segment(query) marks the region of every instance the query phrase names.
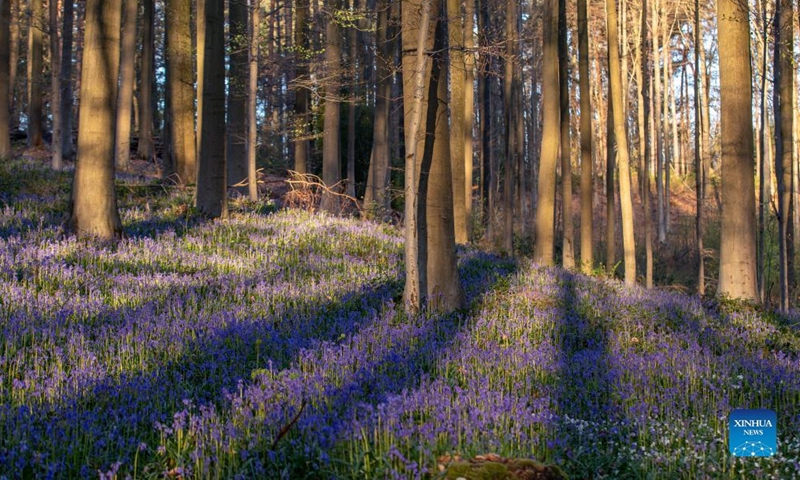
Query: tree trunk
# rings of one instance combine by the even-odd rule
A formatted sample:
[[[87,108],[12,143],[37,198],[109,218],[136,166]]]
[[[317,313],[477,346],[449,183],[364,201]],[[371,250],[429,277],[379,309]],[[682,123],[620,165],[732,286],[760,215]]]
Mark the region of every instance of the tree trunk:
[[[27,148],[40,148],[43,144],[43,96],[42,87],[43,57],[42,30],[44,21],[42,7],[42,0],[30,0],[29,12],[28,49],[28,107],[27,130]]]
[[[225,61],[224,0],[205,0],[205,33],[203,82],[203,103],[202,140],[197,175],[197,185],[196,206],[203,215],[213,218],[226,218],[228,213],[227,198],[227,186],[225,152],[226,148],[225,137]]]
[[[250,27],[248,94],[247,108],[248,114],[247,163],[248,177],[248,195],[251,201],[258,201],[257,168],[256,160],[257,146],[257,133],[258,129],[257,120],[258,82],[259,38],[260,14],[260,0],[250,0],[250,14],[251,18]]]
[[[566,12],[566,0],[559,0],[559,16],[558,20],[559,38],[559,72],[560,94],[560,146],[562,181],[562,206],[563,228],[562,263],[564,268],[572,269],[575,265],[574,258],[574,241],[572,207],[572,178],[571,155],[569,95],[568,82],[568,72],[569,54],[567,40],[568,30]]]
[[[653,288],[653,259],[651,214],[650,163],[650,158],[652,154],[652,130],[653,120],[650,114],[651,100],[650,96],[651,86],[650,82],[651,66],[650,61],[651,57],[650,38],[647,26],[647,2],[642,2],[641,31],[641,72],[640,99],[642,103],[642,121],[640,125],[640,134],[642,138],[643,147],[642,172],[641,179],[644,220],[646,260],[645,285],[648,289]]]
[[[654,91],[653,100],[655,108],[656,161],[656,181],[658,236],[658,241],[662,244],[666,243],[666,226],[664,204],[664,178],[665,148],[663,136],[663,129],[662,102],[662,90],[661,83],[662,75],[660,66],[659,37],[659,3],[657,2],[652,14],[652,33],[654,72]]]
[[[197,171],[194,116],[195,106],[194,77],[192,57],[192,41],[190,31],[190,3],[186,0],[166,0],[166,54],[168,58],[167,81],[169,85],[169,93],[167,100],[169,110],[172,163],[177,182],[182,185],[195,184]]]
[[[295,92],[296,97],[294,108],[295,119],[294,127],[295,135],[294,170],[300,173],[306,173],[308,168],[308,161],[310,153],[308,136],[310,119],[309,114],[310,95],[307,87],[302,84],[310,81],[308,63],[310,55],[310,15],[309,11],[310,7],[309,0],[297,0],[296,5],[296,18],[297,25],[294,31],[294,42],[297,53],[295,67],[297,86]]]
[[[9,0],[0,0],[0,160],[6,159],[11,156],[10,127],[10,94],[11,85],[9,81],[10,73],[10,30],[11,12]]]
[[[736,298],[757,300],[758,294],[756,287],[755,208],[753,149],[751,73],[748,5],[736,0],[718,0],[719,57],[722,163],[722,215],[720,265],[718,294]]]
[[[205,62],[205,49],[204,49],[206,33],[206,4],[205,0],[194,0],[195,8],[195,36],[196,58],[196,76],[197,86],[195,94],[196,98],[196,113],[195,146],[196,158],[199,157],[202,142],[203,102],[203,97],[204,79],[203,75]],[[163,0],[166,2],[173,0]],[[181,0],[189,2],[189,0]]]
[[[61,86],[57,66],[60,66],[60,47],[58,27],[59,23],[58,15],[59,13],[58,2],[54,0],[50,0],[49,5],[50,47],[51,77],[51,96],[50,100],[52,123],[52,168],[59,171],[63,166],[63,158],[61,138],[61,117],[60,112],[61,104],[60,100]]]
[[[695,0],[694,37],[695,48],[694,55],[694,98],[695,120],[694,151],[696,186],[696,238],[697,248],[696,252],[697,264],[697,292],[699,296],[705,296],[705,263],[704,240],[704,221],[703,217],[704,209],[704,198],[705,172],[703,167],[704,147],[704,133],[702,129],[702,110],[701,106],[702,88],[702,83],[700,59],[700,51],[703,47],[702,42],[702,33],[700,19],[701,4],[699,0]]]
[[[453,179],[454,219],[455,237],[457,243],[468,243],[465,190],[466,175],[465,162],[465,150],[466,132],[464,126],[466,112],[465,108],[466,100],[466,56],[464,50],[465,33],[461,15],[460,0],[447,0],[447,28],[450,46],[449,54],[450,88],[450,112],[452,128],[450,130],[450,148]],[[515,0],[511,0],[507,5],[513,5]]]
[[[329,188],[336,188],[341,179],[340,134],[340,98],[341,42],[339,25],[332,19],[328,19],[326,30],[325,66],[326,70],[325,74],[326,80],[324,87],[325,92],[324,113],[322,181]],[[339,212],[339,198],[327,192],[323,192],[320,209],[333,214]],[[329,1],[329,15],[335,15],[341,7],[340,0]]]
[[[540,163],[538,181],[538,196],[535,225],[535,245],[534,258],[538,263],[552,266],[554,253],[554,220],[556,180],[556,166],[558,161],[560,120],[558,48],[558,0],[545,0],[544,12],[542,91],[543,124]]]
[[[618,178],[619,182],[621,217],[623,236],[623,246],[625,269],[625,283],[633,286],[636,282],[636,269],[635,246],[633,227],[633,217],[629,157],[622,98],[622,88],[617,35],[617,12],[615,0],[606,0],[608,15],[607,19],[609,48],[608,53],[610,101],[614,104],[614,125],[617,147]]]
[[[20,49],[20,27],[21,21],[20,8],[21,10],[20,0],[3,0],[10,1],[10,18],[9,33],[10,37],[9,64],[9,100],[8,98],[10,113],[10,129],[15,129],[19,127],[19,105],[17,105],[16,86]]]
[[[509,254],[513,254],[513,219],[514,215],[513,186],[515,181],[514,172],[516,149],[514,143],[515,134],[514,119],[514,108],[513,104],[514,96],[513,88],[514,80],[514,64],[516,29],[516,5],[515,0],[508,0],[506,4],[506,35],[505,40],[506,48],[504,62],[503,93],[505,121],[505,142],[503,194],[503,216],[504,220],[503,247]]]
[[[364,199],[365,205],[375,207],[378,218],[383,218],[389,207],[389,198],[387,194],[389,183],[390,152],[389,145],[389,122],[392,82],[390,44],[387,34],[389,10],[390,6],[388,0],[379,0],[377,8],[376,50],[380,53],[376,56],[377,70],[375,112],[373,127],[373,140],[369,176]]]
[[[789,245],[792,241],[790,225],[792,196],[793,163],[792,158],[794,137],[793,112],[793,79],[794,32],[793,23],[794,9],[792,0],[777,0],[775,5],[776,27],[775,52],[774,56],[775,98],[774,104],[775,112],[776,152],[775,162],[778,185],[778,206],[780,290],[780,310],[787,314],[790,307],[790,274]]]
[[[613,121],[614,117],[614,105],[611,99],[610,87],[608,93],[606,124],[607,139],[606,144],[606,160],[605,183],[606,209],[606,273],[610,275],[614,273],[616,266],[616,205],[615,188],[616,154],[615,152],[618,148],[616,140],[616,132]]]
[[[142,31],[142,46],[139,91],[140,96],[139,101],[140,108],[139,123],[138,156],[149,161],[154,160],[155,155],[154,140],[153,90],[154,76],[154,0],[143,0],[144,8]]]
[[[60,103],[59,112],[60,116],[61,136],[60,138],[62,159],[73,159],[76,153],[73,141],[73,119],[72,110],[74,101],[72,76],[74,12],[73,2],[66,0],[63,4],[63,21],[60,63],[60,93],[59,97]]]
[[[356,154],[355,150],[356,144],[356,121],[359,77],[358,62],[357,58],[358,54],[358,41],[357,28],[351,26],[348,31],[349,51],[349,71],[351,77],[348,106],[347,145],[347,178],[346,187],[347,195],[355,199],[356,195],[356,179],[355,172]],[[359,10],[358,0],[351,0],[351,8],[354,12]]]
[[[581,269],[583,273],[590,274],[593,268],[593,177],[592,173],[593,159],[593,138],[589,75],[589,58],[587,0],[578,0],[579,75],[580,101],[581,188]]]
[[[228,31],[229,67],[227,105],[227,120],[225,124],[227,129],[226,142],[227,154],[226,159],[228,184],[237,185],[234,189],[241,194],[247,194],[249,190],[248,183],[248,158],[247,154],[248,120],[247,110],[248,92],[248,44],[247,40],[248,12],[248,7],[245,0],[234,0],[229,2],[229,26]]]
[[[135,76],[135,69],[134,65],[136,52],[136,23],[138,11],[138,0],[124,0],[124,22],[123,26],[119,76],[120,80],[116,124],[117,131],[116,136],[116,164],[119,169],[124,171],[130,168],[130,138],[133,91]]]
[[[103,240],[112,240],[121,236],[121,223],[118,211],[114,179],[115,109],[117,94],[117,82],[107,80],[117,78],[119,65],[122,0],[86,0],[85,37],[80,98],[82,111],[80,116],[77,157],[74,175],[67,228],[80,237],[91,237]]]
[[[467,242],[469,238],[469,226],[472,215],[473,191],[473,135],[475,102],[474,97],[475,66],[474,39],[474,30],[475,0],[465,0],[465,19],[463,31],[464,38],[463,43],[465,49],[464,62],[465,69],[464,84],[465,95],[463,124],[464,136],[464,167],[465,173],[464,214],[467,232]],[[457,233],[456,241],[461,242]]]

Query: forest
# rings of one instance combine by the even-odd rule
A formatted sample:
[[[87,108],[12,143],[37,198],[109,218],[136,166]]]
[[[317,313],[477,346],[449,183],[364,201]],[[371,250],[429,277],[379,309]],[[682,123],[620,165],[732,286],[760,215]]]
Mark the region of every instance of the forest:
[[[0,0],[0,478],[225,478],[569,479],[598,478],[800,478],[800,190],[799,7],[792,0]]]

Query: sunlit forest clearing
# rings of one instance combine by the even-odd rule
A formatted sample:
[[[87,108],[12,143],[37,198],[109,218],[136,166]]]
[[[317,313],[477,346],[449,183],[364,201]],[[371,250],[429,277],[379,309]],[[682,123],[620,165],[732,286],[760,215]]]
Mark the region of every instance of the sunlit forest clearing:
[[[410,479],[487,480],[800,478],[800,289],[797,255],[800,239],[797,66],[798,13],[792,0],[0,0],[0,479]]]

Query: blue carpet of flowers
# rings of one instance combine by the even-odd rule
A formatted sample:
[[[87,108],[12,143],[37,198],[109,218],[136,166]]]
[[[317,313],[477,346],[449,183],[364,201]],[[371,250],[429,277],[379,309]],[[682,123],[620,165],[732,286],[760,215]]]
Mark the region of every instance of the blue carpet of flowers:
[[[800,339],[790,322],[744,309],[726,308],[676,293],[651,291],[463,248],[459,252],[460,273],[470,306],[456,315],[407,317],[402,311],[402,237],[394,227],[295,211],[271,213],[239,212],[226,221],[206,222],[181,217],[176,201],[150,210],[137,203],[121,210],[128,237],[115,246],[94,245],[62,236],[58,228],[41,222],[43,206],[16,196],[0,212],[0,478],[435,478],[437,457],[448,453],[468,457],[491,452],[508,457],[527,457],[559,465],[573,478],[800,478]],[[732,408],[772,408],[778,413],[779,453],[767,459],[732,458],[727,451],[727,416]]]

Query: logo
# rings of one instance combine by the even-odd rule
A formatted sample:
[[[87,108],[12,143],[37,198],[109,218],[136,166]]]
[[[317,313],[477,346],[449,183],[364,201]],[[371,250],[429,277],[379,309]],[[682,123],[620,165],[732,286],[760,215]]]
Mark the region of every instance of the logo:
[[[729,447],[731,455],[742,457],[766,457],[774,455],[777,451],[777,417],[774,411],[766,409],[738,409],[732,411],[729,417]]]

